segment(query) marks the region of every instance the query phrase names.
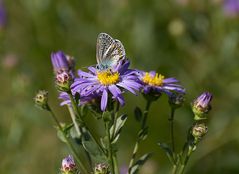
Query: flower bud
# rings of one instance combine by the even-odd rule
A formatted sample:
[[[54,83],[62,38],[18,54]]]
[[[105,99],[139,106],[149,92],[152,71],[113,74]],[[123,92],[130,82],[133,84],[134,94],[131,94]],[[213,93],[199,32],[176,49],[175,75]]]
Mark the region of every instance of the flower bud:
[[[64,92],[68,92],[70,91],[70,87],[72,83],[73,79],[72,81],[72,77],[71,74],[67,71],[61,71],[63,72],[59,72],[57,73],[55,83],[58,90]]]
[[[44,90],[40,90],[36,95],[34,99],[36,106],[37,106],[43,109],[48,110],[49,110],[48,101],[48,92]]]
[[[174,109],[178,108],[182,106],[185,100],[185,94],[183,93],[172,93],[169,97],[169,101],[168,101],[171,107],[175,108]]]
[[[101,164],[97,164],[94,169],[94,174],[109,174],[110,173],[108,165],[100,163]]]
[[[197,142],[207,133],[208,129],[206,125],[204,124],[206,123],[202,123],[198,124],[195,124],[192,129],[192,132],[191,132],[194,138],[195,138],[195,142]]]
[[[192,105],[192,109],[194,113],[194,119],[197,120],[207,119],[206,116],[206,114],[210,111],[211,107],[210,103],[212,99],[212,94],[208,92],[205,92],[201,94],[198,98],[193,101]]]
[[[62,160],[62,164],[61,168],[62,174],[76,174],[77,168],[77,167],[72,156],[70,155],[68,156]]]

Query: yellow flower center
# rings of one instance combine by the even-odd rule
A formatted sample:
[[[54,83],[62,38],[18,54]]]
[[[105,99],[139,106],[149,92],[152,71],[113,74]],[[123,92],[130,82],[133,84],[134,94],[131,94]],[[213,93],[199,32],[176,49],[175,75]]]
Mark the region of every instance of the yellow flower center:
[[[160,74],[156,73],[154,76],[147,72],[146,72],[142,80],[145,84],[147,84],[151,86],[162,86],[164,78],[164,76]]]
[[[117,83],[119,80],[119,74],[118,72],[114,73],[113,73],[108,70],[107,71],[97,72],[97,76],[100,83],[104,85],[109,85]]]

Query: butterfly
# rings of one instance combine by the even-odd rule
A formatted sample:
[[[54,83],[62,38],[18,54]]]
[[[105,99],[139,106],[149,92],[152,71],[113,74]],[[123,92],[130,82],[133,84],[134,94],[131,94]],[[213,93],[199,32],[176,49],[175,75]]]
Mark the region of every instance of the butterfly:
[[[114,39],[109,35],[105,33],[100,33],[97,38],[96,51],[97,69],[102,70],[107,70],[112,68],[118,64],[121,60],[125,59],[126,56],[124,47],[122,43],[119,40],[115,39]]]

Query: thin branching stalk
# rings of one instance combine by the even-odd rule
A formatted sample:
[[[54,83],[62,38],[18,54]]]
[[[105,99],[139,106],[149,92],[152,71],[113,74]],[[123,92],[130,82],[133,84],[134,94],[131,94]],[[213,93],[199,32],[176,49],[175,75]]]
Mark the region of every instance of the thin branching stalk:
[[[179,166],[179,170],[178,174],[183,174],[186,166],[193,151],[193,149],[189,144],[188,149],[188,150],[182,164]]]
[[[115,170],[113,158],[112,149],[110,134],[110,130],[109,121],[106,121],[105,124],[105,129],[108,143],[107,150],[107,154],[108,160],[110,164],[110,169],[112,174],[115,174]]]
[[[94,137],[89,130],[87,126],[86,126],[81,114],[80,113],[78,109],[77,104],[71,92],[68,93],[68,94],[70,98],[72,105],[73,110],[76,115],[77,115],[77,119],[79,120],[80,127],[85,128],[90,135],[93,140],[98,146],[105,155],[106,155],[104,150],[103,148],[98,141],[97,142],[95,137],[94,139]]]
[[[76,131],[79,137],[81,137],[83,134],[83,132],[79,127],[77,123],[76,117],[72,107],[71,107],[68,105],[67,104],[69,112],[74,125]],[[92,168],[93,166],[92,167],[92,162],[89,152],[85,150],[86,151],[84,151],[87,157],[90,167]]]
[[[119,109],[119,102],[116,102],[116,106],[113,117],[113,132],[115,132],[117,121]],[[115,174],[119,174],[119,170],[118,165],[117,155],[115,151],[112,153],[112,154],[114,169]]]
[[[78,163],[81,170],[83,174],[88,174],[87,170],[84,165],[81,161],[77,154],[77,152],[74,147],[70,141],[67,137],[60,123],[52,110],[48,105],[48,109],[51,114],[53,119],[57,125],[59,129],[64,137],[66,143],[69,148],[72,152],[75,158]]]
[[[133,150],[132,156],[130,161],[128,170],[128,174],[130,174],[132,168],[134,164],[135,159],[138,151],[139,145],[142,140],[142,136],[141,138],[140,133],[138,133],[138,137]],[[141,128],[139,132],[140,132],[146,128],[147,124],[148,113],[151,105],[151,101],[148,100],[146,104],[145,110],[143,116],[141,124]]]
[[[172,150],[173,154],[175,152],[175,148],[174,135],[174,118],[175,110],[172,106],[171,108],[171,112],[169,120],[170,124],[170,130],[171,138]]]

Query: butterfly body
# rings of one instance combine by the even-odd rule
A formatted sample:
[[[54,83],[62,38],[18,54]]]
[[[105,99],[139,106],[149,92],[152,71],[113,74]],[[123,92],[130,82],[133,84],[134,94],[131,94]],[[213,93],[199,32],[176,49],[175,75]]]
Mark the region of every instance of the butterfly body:
[[[118,64],[122,59],[125,59],[125,51],[124,47],[120,41],[116,39],[114,39],[109,35],[105,33],[100,33],[98,36],[97,40],[96,51],[97,69],[102,70],[107,70],[112,68]]]

